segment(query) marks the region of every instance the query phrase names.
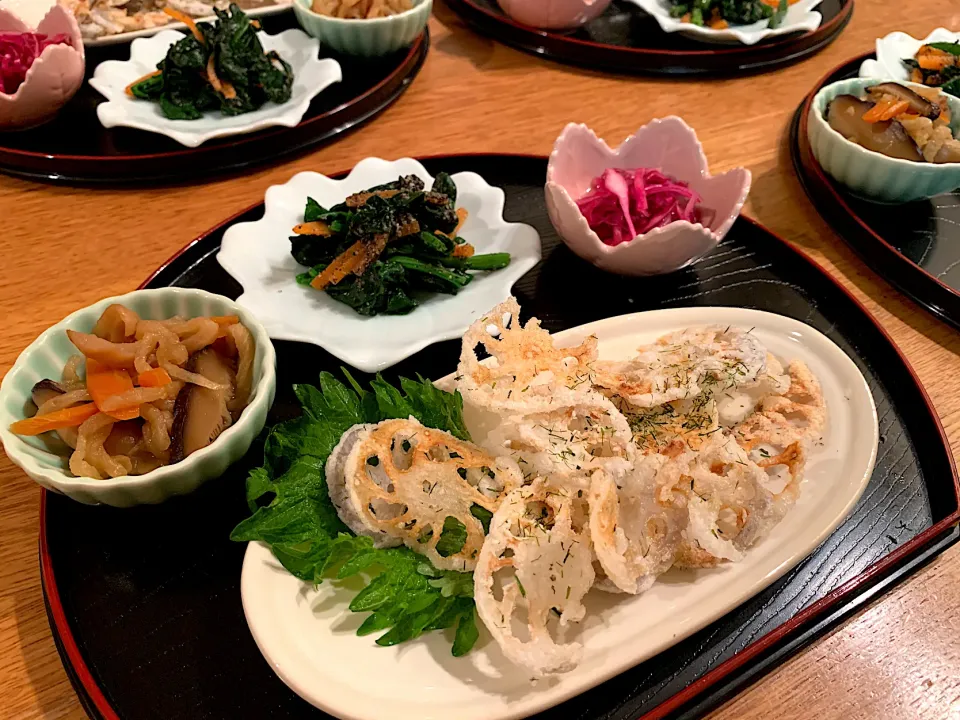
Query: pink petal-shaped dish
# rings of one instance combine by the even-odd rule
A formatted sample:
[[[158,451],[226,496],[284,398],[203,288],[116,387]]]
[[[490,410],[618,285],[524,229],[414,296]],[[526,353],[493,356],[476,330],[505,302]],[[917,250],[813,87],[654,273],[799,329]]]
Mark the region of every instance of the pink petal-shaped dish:
[[[716,176],[709,175],[706,157],[694,131],[679,117],[671,116],[651,121],[613,150],[588,127],[581,124],[568,124],[555,143],[547,168],[546,203],[551,221],[564,242],[580,257],[607,271],[634,276],[662,274],[683,268],[706,254],[722,240],[739,214],[749,192],[752,174],[746,169],[738,168]],[[676,221],[613,247],[603,243],[577,207],[576,200],[586,193],[593,180],[609,168],[634,169],[655,168],[684,183],[701,195],[705,224]]]
[[[79,28],[73,14],[58,5],[53,5],[34,32],[51,36],[63,33],[70,38],[72,45],[60,44],[48,46],[35,60],[27,72],[25,80],[13,95],[0,92],[0,130],[6,130],[31,127],[50,119],[72,98],[83,82],[85,63],[84,47]],[[0,8],[0,32],[29,32],[33,30],[11,12]]]
[[[533,27],[545,29],[565,29],[579,27],[603,13],[610,4],[612,0],[497,0],[502,10],[515,21]]]

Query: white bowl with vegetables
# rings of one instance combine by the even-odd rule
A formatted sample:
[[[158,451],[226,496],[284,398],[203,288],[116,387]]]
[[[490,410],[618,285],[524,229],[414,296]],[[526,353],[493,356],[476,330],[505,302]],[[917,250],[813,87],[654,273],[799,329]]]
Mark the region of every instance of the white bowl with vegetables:
[[[275,352],[265,330],[252,314],[225,297],[188,287],[137,291],[104,300],[74,313],[39,336],[19,357],[0,385],[0,439],[9,458],[43,487],[89,505],[100,503],[120,507],[161,502],[172,496],[190,493],[204,482],[222,474],[230,464],[242,458],[262,428],[276,391]]]
[[[809,110],[807,131],[813,155],[826,173],[861,197],[882,203],[902,203],[927,199],[960,187],[960,143],[956,139],[960,131],[960,98],[912,83],[879,82],[873,79],[856,78],[831,83],[815,94]]]

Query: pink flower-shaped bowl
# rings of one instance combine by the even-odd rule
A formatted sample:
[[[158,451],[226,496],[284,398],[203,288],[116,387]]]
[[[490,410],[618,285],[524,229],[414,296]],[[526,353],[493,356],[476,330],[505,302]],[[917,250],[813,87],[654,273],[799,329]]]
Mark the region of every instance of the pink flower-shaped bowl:
[[[545,192],[550,219],[561,238],[580,257],[607,271],[636,276],[663,274],[683,268],[705,255],[722,240],[738,216],[749,192],[752,174],[746,169],[738,168],[716,176],[709,175],[706,157],[694,131],[679,117],[671,116],[651,121],[613,150],[588,127],[581,124],[568,124],[557,140],[549,159]],[[577,207],[576,201],[588,191],[593,180],[609,168],[633,169],[654,168],[686,184],[701,196],[705,224],[677,221],[614,246],[603,243]]]
[[[65,34],[70,38],[72,45],[60,44],[48,46],[35,60],[27,72],[24,81],[13,95],[0,92],[0,130],[7,130],[32,127],[52,118],[74,95],[83,82],[85,63],[84,48],[79,28],[73,14],[58,5],[53,5],[34,31],[49,36]],[[35,32],[10,11],[0,8],[0,32]]]
[[[543,29],[566,29],[579,27],[603,13],[610,4],[612,0],[497,0],[502,10],[514,20],[522,24]]]

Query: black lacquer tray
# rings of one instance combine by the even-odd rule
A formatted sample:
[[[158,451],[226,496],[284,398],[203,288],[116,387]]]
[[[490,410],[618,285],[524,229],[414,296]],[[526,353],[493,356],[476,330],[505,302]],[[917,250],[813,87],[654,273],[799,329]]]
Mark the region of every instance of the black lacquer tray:
[[[541,30],[517,23],[502,11],[495,0],[446,0],[447,4],[477,30],[509,45],[563,63],[624,73],[683,75],[718,75],[769,71],[800,60],[824,48],[837,38],[852,17],[854,0],[826,0],[816,9],[824,16],[821,24],[815,31],[776,37],[751,46],[739,44],[724,45],[699,42],[674,33],[663,33],[654,18],[626,0],[615,0],[603,14],[575,31]]]
[[[798,110],[791,126],[791,150],[794,164],[801,182],[817,209],[834,229],[862,258],[879,275],[933,313],[956,327],[960,327],[960,190],[927,200],[897,205],[874,203],[855,196],[825,173],[812,154],[807,133],[807,116],[814,96],[824,86],[837,81],[857,76],[861,62],[876,55],[869,53],[845,63],[822,78]]]
[[[621,278],[600,272],[573,255],[553,232],[544,207],[545,158],[473,155],[426,159],[429,172],[473,170],[506,191],[505,218],[533,224],[544,238],[544,259],[513,288],[526,314],[537,315],[551,332],[626,312],[667,307],[706,305],[744,306],[780,313],[808,323],[829,336],[853,358],[870,385],[880,418],[880,446],[874,475],[852,515],[819,549],[780,580],[723,618],[651,660],[537,717],[542,720],[695,717],[718,703],[957,540],[956,522],[960,516],[956,470],[943,431],[920,383],[891,340],[857,301],[809,259],[750,219],[739,219],[723,243],[691,268],[655,279]],[[246,470],[262,461],[256,446],[241,463],[191,496],[132,509],[84,506],[50,492],[44,495],[41,534],[41,569],[51,622],[63,660],[84,703],[94,718],[185,720],[199,718],[319,718],[325,716],[290,691],[261,657],[244,621],[239,586],[244,547],[226,539],[233,525],[247,515],[243,489]],[[145,283],[145,287],[194,286],[236,297],[241,289],[214,260],[226,225],[260,218],[264,207],[258,204],[192,242]],[[296,413],[291,384],[314,381],[322,368],[336,372],[341,363],[318,347],[278,341],[278,392],[271,423]],[[419,372],[429,377],[445,376],[458,360],[459,342],[449,341],[431,346],[386,372],[388,379]]]
[[[0,172],[44,181],[73,183],[173,182],[183,184],[214,175],[238,171],[276,160],[332,139],[374,117],[395,101],[413,81],[423,64],[430,44],[427,29],[409,47],[385,58],[366,59],[321,52],[339,60],[344,78],[315,97],[301,122],[293,128],[273,127],[252,133],[211,140],[195,148],[186,147],[166,136],[130,128],[104,128],[97,119],[96,106],[106,100],[86,82],[100,62],[107,60],[128,60],[129,43],[86,49],[87,74],[82,88],[54,120],[34,129],[0,133]],[[260,18],[265,31],[272,35],[298,26],[292,12]]]

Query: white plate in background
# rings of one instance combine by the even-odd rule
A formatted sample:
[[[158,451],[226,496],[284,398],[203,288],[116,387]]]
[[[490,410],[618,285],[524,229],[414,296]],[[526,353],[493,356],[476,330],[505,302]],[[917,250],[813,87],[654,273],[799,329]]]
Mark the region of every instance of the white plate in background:
[[[944,28],[937,28],[924,39],[917,39],[903,32],[894,32],[877,39],[875,47],[876,59],[867,59],[860,65],[859,78],[865,78],[905,82],[910,80],[910,71],[901,61],[914,58],[922,45],[934,42],[957,42],[960,38],[960,33],[952,32]]]
[[[683,22],[678,18],[671,17],[669,0],[628,0],[654,17],[662,30],[668,33],[678,32],[682,35],[699,41],[722,44],[737,44],[753,45],[765,39],[800,32],[809,32],[818,28],[822,21],[822,15],[814,10],[824,0],[801,0],[790,6],[782,24],[774,29],[768,28],[768,19],[746,25],[731,25],[727,29],[719,30]]]
[[[298,29],[289,29],[273,36],[261,31],[256,33],[266,51],[276,51],[292,68],[294,76],[291,98],[283,104],[268,102],[259,109],[242,115],[226,116],[217,111],[209,111],[197,120],[172,120],[164,116],[158,103],[133,97],[124,92],[129,84],[155,70],[172,45],[186,35],[174,30],[164,30],[151,37],[135,40],[131,45],[131,57],[128,61],[107,60],[97,66],[89,84],[109,100],[97,105],[97,116],[106,129],[119,126],[134,128],[167,136],[188,147],[197,147],[210,139],[248,133],[272,126],[294,127],[301,121],[312,99],[331,84],[341,81],[342,75],[339,63],[331,58],[318,59],[319,41]]]

